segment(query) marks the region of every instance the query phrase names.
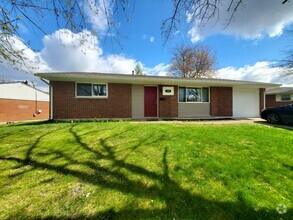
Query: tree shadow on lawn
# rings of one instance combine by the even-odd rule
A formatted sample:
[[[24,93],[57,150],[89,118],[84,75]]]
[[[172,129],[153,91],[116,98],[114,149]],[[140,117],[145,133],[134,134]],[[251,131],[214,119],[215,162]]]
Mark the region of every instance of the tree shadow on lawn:
[[[275,210],[261,209],[255,210],[245,199],[243,195],[239,191],[238,198],[238,202],[224,202],[207,199],[200,195],[194,194],[183,188],[174,180],[170,177],[167,157],[168,153],[168,147],[165,147],[161,155],[162,173],[158,173],[126,161],[126,159],[130,154],[141,146],[151,145],[152,144],[166,138],[166,136],[161,135],[151,141],[149,137],[140,140],[138,144],[134,144],[127,155],[121,159],[108,143],[109,139],[117,137],[123,133],[131,132],[133,131],[125,129],[122,133],[117,133],[105,138],[99,139],[97,145],[101,146],[103,150],[98,150],[91,147],[86,143],[82,141],[81,135],[76,130],[76,124],[69,127],[69,131],[82,149],[90,153],[94,154],[95,159],[91,161],[80,162],[60,151],[56,152],[63,158],[72,164],[77,164],[82,165],[94,170],[94,174],[76,170],[69,169],[66,165],[55,165],[38,161],[36,156],[32,157],[34,149],[37,148],[41,140],[55,131],[49,132],[38,137],[35,142],[27,151],[24,159],[15,157],[0,157],[0,160],[13,161],[17,162],[24,166],[30,165],[34,169],[44,169],[56,172],[62,175],[71,175],[79,179],[83,182],[88,183],[127,194],[131,194],[138,198],[145,198],[150,200],[157,199],[165,202],[165,208],[160,208],[146,209],[135,207],[125,207],[118,210],[113,207],[109,207],[108,211],[98,212],[92,215],[83,215],[65,216],[56,215],[48,216],[40,216],[44,219],[132,219],[148,218],[151,219],[157,218],[164,219],[289,219],[293,214],[293,210],[289,209],[286,214],[282,215],[278,214]],[[140,179],[134,180],[129,178],[122,170],[152,180],[157,183],[149,186],[145,185]],[[109,160],[113,165],[111,169],[100,164],[98,160]],[[37,219],[41,218],[22,213],[21,216],[31,219]],[[11,214],[11,217],[18,215],[17,212]]]

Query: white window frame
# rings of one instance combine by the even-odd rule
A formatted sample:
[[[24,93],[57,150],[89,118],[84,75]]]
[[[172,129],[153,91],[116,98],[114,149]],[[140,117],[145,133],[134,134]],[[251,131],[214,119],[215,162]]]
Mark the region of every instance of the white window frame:
[[[210,87],[204,86],[200,87],[190,86],[178,86],[178,103],[189,103],[193,104],[195,103],[199,104],[204,103],[210,103]],[[185,88],[185,96],[187,93],[187,88],[194,88],[201,89],[201,101],[202,99],[202,88],[208,88],[209,96],[209,101],[207,102],[193,102],[187,101],[187,98],[185,97],[186,102],[185,100],[185,102],[181,102],[180,99],[179,88],[181,87]]]
[[[97,99],[107,99],[108,97],[108,83],[96,82],[92,83],[94,82],[75,82],[75,98],[82,98]],[[91,96],[78,96],[77,93],[77,84],[91,84]],[[105,85],[106,87],[106,96],[94,96],[93,89],[93,85]]]

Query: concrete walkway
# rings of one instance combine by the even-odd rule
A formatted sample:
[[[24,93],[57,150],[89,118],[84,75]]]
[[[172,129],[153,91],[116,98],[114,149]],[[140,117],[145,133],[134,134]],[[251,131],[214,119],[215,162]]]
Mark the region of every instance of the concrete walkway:
[[[276,127],[291,130],[293,130],[293,125],[281,125],[283,124],[274,125],[270,124],[264,120],[260,118],[239,118],[235,119],[229,119],[225,120],[221,119],[222,120],[217,119],[213,120],[209,119],[210,120],[173,120],[167,121],[163,120],[155,121],[131,121],[131,123],[137,124],[141,123],[158,124],[179,124],[186,125],[184,124],[204,125],[220,125],[239,124],[257,124],[265,126]]]
[[[225,124],[247,124],[261,122],[266,122],[265,120],[258,118],[240,118],[238,119],[218,119],[198,120],[194,119],[190,120],[167,120],[149,121],[131,121],[131,123],[141,123],[160,124],[214,124],[218,125]]]
[[[184,125],[188,124],[201,125],[219,125],[240,124],[257,124],[261,125],[266,126],[281,128],[289,130],[293,130],[293,125],[286,125],[280,124],[276,125],[270,124],[264,120],[260,118],[239,118],[235,119],[201,119],[195,120],[197,119],[183,120],[164,120],[148,121],[144,120],[136,121],[130,121],[130,123],[137,124],[145,124],[143,123],[150,124],[179,124]],[[24,122],[38,122],[47,121],[45,120],[36,120],[32,121],[21,121]],[[7,122],[0,122],[0,125],[7,124]]]

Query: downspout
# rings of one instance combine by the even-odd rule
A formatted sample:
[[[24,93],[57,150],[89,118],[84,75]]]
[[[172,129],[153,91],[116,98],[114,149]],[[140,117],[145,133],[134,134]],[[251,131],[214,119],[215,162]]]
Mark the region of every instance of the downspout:
[[[35,92],[35,114],[34,112],[33,117],[36,117],[38,113],[38,101],[37,92],[34,82],[33,81],[31,82],[34,88]]]
[[[265,109],[267,104],[266,101],[266,92],[267,88],[265,88],[263,95],[264,96],[263,99],[263,109]]]
[[[42,78],[40,76],[40,80],[47,84],[49,87],[49,95],[50,111],[50,115],[49,119],[52,120],[53,120],[53,92],[52,85],[48,82]]]

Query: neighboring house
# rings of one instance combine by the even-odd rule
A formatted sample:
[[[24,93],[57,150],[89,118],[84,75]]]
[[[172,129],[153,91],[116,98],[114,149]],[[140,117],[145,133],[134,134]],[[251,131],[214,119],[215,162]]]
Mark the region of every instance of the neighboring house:
[[[266,107],[274,107],[281,106],[289,104],[293,104],[293,87],[278,87],[280,88],[267,89],[266,92]]]
[[[143,76],[120,74],[80,73],[67,73],[38,73],[37,76],[43,79],[49,80],[51,95],[51,119],[84,119],[88,118],[117,119],[121,118],[136,119],[151,119],[155,118],[166,119],[200,118],[217,117],[259,117],[259,113],[264,107],[264,94],[265,88],[280,86],[276,84],[263,83],[220,79],[201,79],[181,78],[157,76]]]
[[[49,96],[48,94],[37,89],[31,86],[26,82],[5,82],[0,84],[0,122],[8,122],[17,121],[30,120],[49,119]]]

